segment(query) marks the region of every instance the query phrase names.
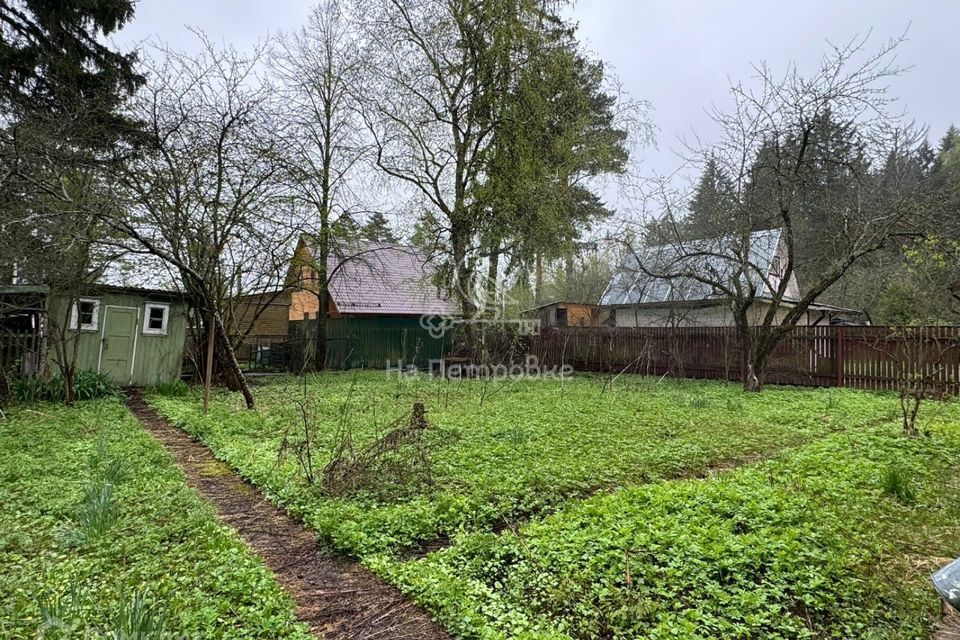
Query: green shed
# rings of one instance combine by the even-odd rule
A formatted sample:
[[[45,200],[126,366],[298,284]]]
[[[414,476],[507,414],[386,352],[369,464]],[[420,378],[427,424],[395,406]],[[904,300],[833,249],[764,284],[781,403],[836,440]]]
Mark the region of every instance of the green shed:
[[[79,297],[68,312],[69,299],[52,295],[48,300],[48,313],[50,318],[68,322],[68,331],[76,332],[78,343],[78,365],[80,369],[88,369],[107,374],[116,384],[142,386],[172,381],[179,378],[188,328],[188,306],[179,292],[112,286],[98,286],[85,295]]]
[[[51,343],[65,328],[68,351],[76,347],[78,369],[102,372],[119,385],[145,386],[176,380],[180,375],[188,328],[188,305],[180,292],[111,285],[94,285],[75,298],[51,292],[44,286],[9,285],[0,287],[0,333],[6,340],[0,342],[0,362],[15,374],[39,373],[48,368],[56,372],[55,353]]]

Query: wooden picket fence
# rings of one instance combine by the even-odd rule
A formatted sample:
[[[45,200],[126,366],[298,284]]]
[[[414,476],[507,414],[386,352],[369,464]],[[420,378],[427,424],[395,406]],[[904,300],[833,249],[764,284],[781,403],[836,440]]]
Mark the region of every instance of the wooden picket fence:
[[[960,326],[876,327],[825,326],[821,327],[796,327],[777,346],[768,363],[764,382],[771,384],[886,390],[898,389],[906,377],[922,378],[943,391],[956,394],[960,391]],[[650,375],[740,381],[744,378],[739,340],[733,327],[675,328],[549,327],[531,340],[530,354],[537,357],[540,365],[550,367],[568,364],[580,371],[630,372]]]

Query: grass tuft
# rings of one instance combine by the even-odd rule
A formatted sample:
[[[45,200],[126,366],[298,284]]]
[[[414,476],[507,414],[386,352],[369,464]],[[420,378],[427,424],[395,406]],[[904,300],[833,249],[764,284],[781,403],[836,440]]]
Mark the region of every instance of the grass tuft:
[[[884,493],[894,497],[899,501],[904,504],[910,505],[915,503],[917,498],[917,494],[908,472],[902,467],[895,465],[891,465],[885,469],[882,475],[882,484]]]

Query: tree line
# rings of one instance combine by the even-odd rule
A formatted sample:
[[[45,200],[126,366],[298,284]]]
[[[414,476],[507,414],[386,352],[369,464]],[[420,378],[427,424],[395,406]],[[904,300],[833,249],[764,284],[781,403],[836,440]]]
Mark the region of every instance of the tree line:
[[[904,71],[895,63],[900,37],[872,49],[863,37],[832,48],[812,74],[790,67],[784,75],[760,64],[757,83],[732,86],[733,108],[712,113],[720,136],[709,144],[689,145],[686,154],[700,176],[689,190],[662,182],[653,193],[659,215],[635,233],[642,240],[623,249],[626,254],[648,258],[635,271],[671,282],[697,282],[726,302],[739,335],[747,389],[762,389],[765,369],[776,347],[814,305],[825,303],[862,312],[865,321],[881,324],[956,323],[957,280],[956,226],[960,211],[955,146],[958,132],[951,127],[937,150],[931,147],[926,131],[904,117],[887,91],[888,83]],[[764,250],[754,245],[760,230],[778,230],[783,258],[772,266]],[[650,261],[650,247],[664,247],[663,259]]]
[[[596,223],[611,215],[595,179],[627,172],[632,138],[648,130],[642,105],[614,91],[607,68],[580,47],[574,26],[562,18],[564,0],[322,0],[302,27],[245,52],[221,45],[198,33],[195,53],[151,45],[132,53],[117,52],[101,42],[135,17],[132,0],[86,3],[39,0],[0,2],[2,93],[0,97],[0,280],[43,284],[73,300],[118,265],[153,259],[159,276],[182,288],[193,310],[196,345],[212,344],[217,378],[255,403],[234,352],[244,335],[236,319],[238,298],[299,285],[316,293],[320,305],[317,350],[324,348],[330,255],[348,253],[359,238],[391,241],[396,233],[408,236],[437,261],[440,284],[468,316],[488,312],[502,274],[533,274],[541,290],[544,272],[560,259],[570,275],[578,246]],[[54,357],[70,398],[77,357],[67,318],[48,318],[57,347]],[[377,199],[401,202],[411,229],[389,224]],[[313,249],[309,265],[290,265],[293,244],[307,236]],[[299,273],[311,274],[308,282],[293,282]]]

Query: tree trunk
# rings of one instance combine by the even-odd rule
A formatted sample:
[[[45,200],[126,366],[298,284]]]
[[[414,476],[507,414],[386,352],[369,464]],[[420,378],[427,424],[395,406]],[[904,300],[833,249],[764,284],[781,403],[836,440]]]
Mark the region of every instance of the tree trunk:
[[[748,322],[746,310],[734,309],[734,319],[740,341],[741,359],[741,369],[743,388],[745,392],[762,392],[765,361],[767,359],[758,351],[756,335],[754,329]]]
[[[329,314],[328,265],[330,250],[329,216],[321,212],[320,233],[318,239],[317,255],[313,256],[317,278],[318,311],[316,322],[314,353],[314,368],[319,371],[326,368],[327,322]]]
[[[75,389],[75,367],[71,366],[68,366],[62,369],[62,373],[64,389],[64,404],[67,406],[74,406],[76,398]]]
[[[243,396],[248,410],[253,410],[255,402],[247,381],[240,367],[223,323],[217,318],[216,327],[217,331],[215,337],[218,344],[215,348],[215,357],[219,355],[219,360],[222,364],[222,372],[226,376],[227,388],[233,391],[239,391]]]
[[[472,321],[476,318],[477,306],[473,293],[474,285],[473,278],[474,274],[471,266],[468,262],[466,253],[469,240],[469,223],[464,220],[462,216],[452,216],[451,239],[455,286],[457,298],[461,312],[466,320],[464,324],[464,342],[468,358],[473,358],[476,354],[477,346],[476,331]]]
[[[500,256],[499,242],[496,245],[491,247],[491,253],[488,264],[486,297],[487,295],[487,310],[489,315],[496,315],[496,311],[498,288],[499,260]]]
[[[542,301],[544,281],[544,276],[542,259],[542,255],[539,251],[535,257],[535,269],[534,296],[535,304],[539,305]]]
[[[210,327],[210,321],[205,321],[203,337],[203,357],[199,362],[206,362],[206,346],[209,341],[207,332],[214,331],[214,352],[215,372],[213,377],[216,381],[218,378],[228,390],[242,393],[248,409],[253,409],[255,404],[253,396],[239,363],[236,358],[235,351],[224,326],[217,313],[208,309],[198,309],[200,317],[205,318],[215,317],[214,325]]]

